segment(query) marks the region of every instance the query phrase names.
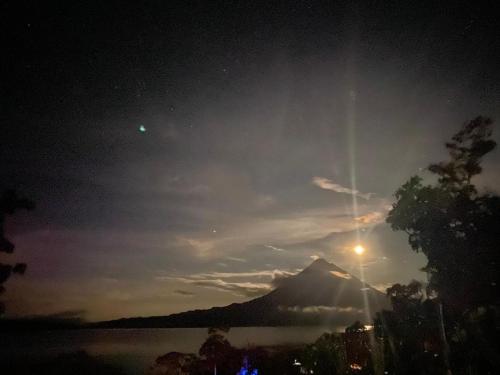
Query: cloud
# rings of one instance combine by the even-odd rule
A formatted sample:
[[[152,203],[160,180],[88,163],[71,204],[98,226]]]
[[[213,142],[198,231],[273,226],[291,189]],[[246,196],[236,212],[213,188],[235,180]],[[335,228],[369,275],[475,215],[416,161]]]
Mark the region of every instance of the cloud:
[[[385,217],[384,213],[377,211],[373,211],[361,216],[355,217],[355,220],[363,224],[376,224],[380,223],[384,221]]]
[[[209,279],[205,280],[189,280],[188,282],[193,285],[200,286],[208,288],[217,290],[230,292],[238,296],[251,297],[260,296],[270,291],[271,291],[271,285],[267,283],[236,282],[227,282],[221,279]]]
[[[188,297],[193,296],[196,294],[185,290],[175,290],[174,289],[173,294],[175,294]]]
[[[268,248],[274,251],[280,252],[284,252],[287,250],[271,245],[264,245]]]
[[[385,294],[388,288],[389,288],[393,286],[393,283],[379,283],[371,286],[375,289],[376,289]]]
[[[182,178],[179,176],[169,177],[162,185],[161,183],[161,188],[164,193],[182,194],[189,195],[208,195],[211,191],[209,186],[200,183],[196,184],[186,178]]]
[[[80,319],[84,316],[86,315],[86,310],[79,309],[77,310],[70,310],[59,312],[45,316],[46,318],[61,319]]]
[[[337,277],[338,277],[346,279],[351,279],[351,275],[350,274],[337,271],[330,271],[331,274]]]
[[[53,320],[62,321],[80,321],[84,320],[84,316],[87,314],[86,310],[70,310],[64,311],[48,314],[39,314],[22,316],[21,318],[28,319]]]
[[[251,297],[260,296],[270,291],[272,287],[269,283],[236,282],[228,282],[221,279],[202,279],[183,277],[160,276],[155,279],[161,281],[166,281],[170,280],[191,285],[199,286],[216,290],[221,291],[229,292],[237,296],[244,297]]]
[[[279,309],[283,311],[312,314],[329,313],[356,313],[361,314],[365,310],[356,308],[351,306],[345,307],[328,306],[320,305],[315,305],[313,306],[280,306]]]
[[[292,272],[282,271],[275,270],[273,277],[271,281],[271,285],[275,288],[279,287],[283,281],[289,277],[294,275],[295,273]]]
[[[262,209],[268,208],[269,207],[275,203],[275,199],[273,197],[266,195],[262,196],[258,196],[255,200],[257,208]]]
[[[107,299],[115,301],[130,301],[132,297],[131,293],[120,291],[122,290],[115,290],[113,289],[106,293],[105,295]]]
[[[226,291],[238,296],[249,297],[260,296],[270,291],[277,286],[281,281],[296,273],[280,270],[267,270],[244,272],[215,272],[195,274],[186,277],[164,276],[157,276],[155,279],[159,281],[174,281],[192,285],[204,287],[221,291]],[[269,278],[269,282],[254,282],[246,281],[240,282],[228,281],[224,279],[253,278],[261,278],[263,277]],[[178,289],[173,293],[182,294]]]
[[[343,193],[357,196],[366,200],[370,199],[373,193],[361,193],[360,191],[342,186],[333,182],[326,178],[317,176],[312,179],[312,183],[322,189],[327,190],[333,191],[339,193]]]
[[[257,277],[270,277],[274,278],[278,276],[289,276],[295,273],[274,269],[276,270],[267,270],[244,272],[214,272],[197,274],[191,275],[191,278],[196,279],[215,278],[219,278],[223,279],[228,278],[234,278]]]

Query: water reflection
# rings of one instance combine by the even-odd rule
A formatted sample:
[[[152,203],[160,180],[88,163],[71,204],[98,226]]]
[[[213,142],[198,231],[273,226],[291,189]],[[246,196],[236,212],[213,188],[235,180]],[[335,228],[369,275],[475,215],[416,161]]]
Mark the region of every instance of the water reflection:
[[[8,358],[12,360],[19,358],[35,360],[46,357],[54,357],[62,353],[69,353],[81,350],[114,364],[118,363],[127,370],[128,374],[141,374],[159,356],[172,351],[191,353],[196,353],[207,336],[206,328],[181,328],[177,329],[102,329],[86,330],[52,331],[28,333],[1,333],[0,338],[0,345],[3,349],[0,353],[0,359],[4,360]],[[230,329],[227,337],[233,346],[243,348],[250,345],[269,346],[276,345],[306,343],[313,343],[323,332],[332,332],[332,328],[318,327],[240,327]]]

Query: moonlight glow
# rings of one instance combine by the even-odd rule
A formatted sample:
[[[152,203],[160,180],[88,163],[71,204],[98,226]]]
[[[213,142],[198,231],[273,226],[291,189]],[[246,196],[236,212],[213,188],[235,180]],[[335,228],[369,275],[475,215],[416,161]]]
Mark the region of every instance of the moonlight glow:
[[[361,255],[365,252],[365,248],[363,246],[359,245],[358,245],[354,247],[354,252],[359,255]]]

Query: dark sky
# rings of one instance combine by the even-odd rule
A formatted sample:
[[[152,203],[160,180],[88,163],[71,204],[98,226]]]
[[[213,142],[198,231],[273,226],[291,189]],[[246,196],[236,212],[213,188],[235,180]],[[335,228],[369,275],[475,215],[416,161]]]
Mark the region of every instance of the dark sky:
[[[11,218],[6,229],[17,246],[14,259],[29,263],[27,275],[9,280],[6,296],[10,315],[50,314],[71,311],[92,320],[131,315],[156,315],[241,301],[268,291],[273,280],[302,268],[320,256],[358,274],[358,260],[351,248],[361,241],[367,250],[362,261],[367,281],[381,288],[390,283],[426,278],[419,270],[426,260],[410,251],[404,235],[391,232],[383,222],[396,188],[431,162],[446,158],[443,143],[466,121],[480,114],[500,118],[499,25],[492,3],[465,7],[433,2],[370,1],[352,5],[347,2],[166,1],[34,2],[7,1],[1,4],[2,45],[0,188],[11,187],[36,200],[38,210]],[[485,160],[485,171],[477,183],[497,192],[500,187],[498,151]]]

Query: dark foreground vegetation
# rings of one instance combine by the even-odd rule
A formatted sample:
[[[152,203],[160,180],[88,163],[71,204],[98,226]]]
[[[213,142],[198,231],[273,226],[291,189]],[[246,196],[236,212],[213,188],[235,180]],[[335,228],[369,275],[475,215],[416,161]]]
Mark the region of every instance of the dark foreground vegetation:
[[[62,354],[54,358],[37,360],[33,359],[17,360],[14,361],[4,360],[1,365],[0,370],[2,374],[15,375],[106,375],[125,375],[126,373],[121,369],[106,363],[90,355],[83,351],[78,352]]]
[[[224,335],[230,328],[209,328],[208,337],[199,350],[198,355],[173,352],[160,356],[149,370],[148,375],[189,374],[214,374],[225,375],[290,374],[315,373],[324,374],[349,373],[348,360],[357,360],[364,364],[366,368],[363,373],[368,373],[368,367],[372,368],[371,360],[368,354],[368,335],[366,329],[359,322],[344,334],[336,334],[324,333],[315,343],[308,345],[288,345],[268,347],[258,347],[234,348]],[[355,353],[359,357],[347,358]]]
[[[425,269],[429,282],[425,286],[416,282],[406,285],[395,285],[386,290],[394,310],[378,313],[375,323],[377,334],[387,342],[386,349],[390,373],[415,374],[451,373],[456,374],[497,374],[500,368],[499,354],[500,296],[499,286],[500,264],[500,197],[488,192],[480,192],[473,183],[473,178],[482,172],[481,159],[496,147],[496,143],[492,138],[492,120],[480,116],[465,125],[446,145],[450,160],[430,165],[428,170],[435,182],[426,185],[421,177],[414,176],[395,192],[396,201],[386,220],[393,229],[406,232],[412,249],[425,255],[428,261]],[[421,360],[428,352],[434,352],[439,361],[437,366]]]

